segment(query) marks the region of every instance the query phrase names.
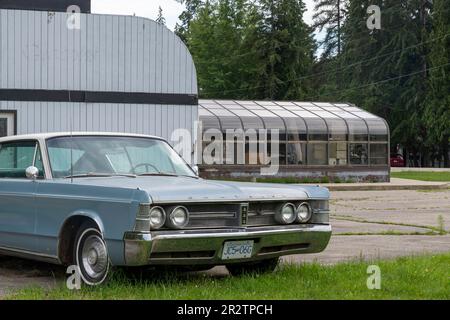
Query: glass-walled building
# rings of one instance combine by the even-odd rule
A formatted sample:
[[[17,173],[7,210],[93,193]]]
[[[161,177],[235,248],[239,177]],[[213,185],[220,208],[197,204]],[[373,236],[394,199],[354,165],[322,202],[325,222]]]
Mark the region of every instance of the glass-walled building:
[[[261,147],[257,142],[258,148],[251,147],[251,142],[256,139],[259,141],[266,136],[260,133],[266,131],[270,141],[271,132],[277,132],[279,143],[279,169],[276,175],[303,178],[318,178],[326,176],[333,180],[366,180],[389,181],[389,129],[385,120],[353,105],[344,103],[292,102],[263,101],[199,100],[199,118],[204,135],[219,130],[223,135],[224,149],[235,144],[232,161],[226,161],[214,163],[202,163],[200,167],[202,174],[209,177],[257,177],[263,164],[251,160],[259,157],[251,153],[262,153]],[[244,132],[245,145],[242,149],[243,156],[238,158],[237,138],[226,133],[235,130]],[[203,150],[212,140],[203,139]],[[270,143],[267,151],[270,155]]]

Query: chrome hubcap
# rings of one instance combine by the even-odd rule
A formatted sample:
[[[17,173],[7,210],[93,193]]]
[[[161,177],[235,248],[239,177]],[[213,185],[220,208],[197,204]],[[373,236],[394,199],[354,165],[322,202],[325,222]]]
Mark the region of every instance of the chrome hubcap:
[[[107,270],[108,264],[108,257],[106,248],[104,243],[101,238],[95,235],[90,235],[85,241],[82,250],[82,261],[84,269],[89,277],[95,279],[102,276]]]

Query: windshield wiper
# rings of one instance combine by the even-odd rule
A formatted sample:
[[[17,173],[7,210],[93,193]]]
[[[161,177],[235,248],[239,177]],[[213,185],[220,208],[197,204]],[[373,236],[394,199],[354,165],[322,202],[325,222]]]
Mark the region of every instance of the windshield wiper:
[[[137,176],[133,174],[114,174],[92,173],[92,172],[90,173],[80,174],[65,176],[64,179],[75,178],[95,177],[125,177],[136,178]]]
[[[199,178],[195,176],[184,175],[180,175],[169,173],[163,172],[159,172],[157,173],[148,173],[138,174],[138,176],[162,176],[179,177],[187,177],[197,179]]]
[[[138,176],[171,176],[175,177],[178,175],[169,173],[162,172],[158,172],[156,173],[146,173],[136,175]]]

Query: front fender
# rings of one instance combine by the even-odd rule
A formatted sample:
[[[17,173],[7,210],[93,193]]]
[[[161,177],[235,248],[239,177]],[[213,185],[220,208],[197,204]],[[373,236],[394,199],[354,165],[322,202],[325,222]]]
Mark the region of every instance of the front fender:
[[[76,216],[79,217],[86,217],[92,219],[97,225],[103,237],[105,236],[105,228],[102,220],[100,216],[97,212],[90,210],[83,209],[79,209],[74,211],[69,214],[63,222],[59,229],[60,231],[59,238],[61,238],[61,233],[63,229],[63,228],[70,219]]]

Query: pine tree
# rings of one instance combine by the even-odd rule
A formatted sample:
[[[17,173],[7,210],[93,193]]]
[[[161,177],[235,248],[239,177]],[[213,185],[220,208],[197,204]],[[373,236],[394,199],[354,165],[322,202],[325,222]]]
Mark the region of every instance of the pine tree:
[[[392,145],[399,143],[404,146],[412,153],[426,152],[425,140],[427,129],[422,119],[426,93],[426,58],[427,46],[424,35],[428,33],[429,25],[423,15],[427,13],[426,9],[421,11],[422,0],[351,0],[348,15],[344,25],[343,48],[341,63],[343,69],[339,73],[343,86],[336,97],[339,100],[351,101],[387,119],[391,127],[392,139]],[[366,23],[368,15],[366,11],[367,7],[372,4],[377,5],[381,8],[382,18],[382,30],[368,30]]]
[[[161,7],[162,6],[159,6],[158,15],[155,21],[160,24],[165,25],[166,25],[166,21],[163,15],[163,11]]]
[[[199,0],[181,0],[181,3],[185,5],[186,9],[182,12],[179,18],[181,24],[176,23],[175,29],[175,33],[186,43],[186,37],[190,27],[190,22],[195,19],[200,8],[205,1]]]
[[[255,29],[254,42],[252,49],[259,64],[255,80],[256,91],[259,98],[280,100],[291,99],[302,99],[309,91],[309,81],[302,80],[303,76],[311,72],[314,57],[313,56],[315,45],[312,36],[312,30],[303,20],[305,6],[301,0],[281,0],[277,1],[267,0],[261,0],[259,8],[261,20]]]
[[[208,1],[198,9],[196,16],[190,23],[188,32],[185,33],[186,41],[197,67],[198,79],[200,90],[200,95],[206,98],[210,97],[219,98],[234,98],[238,97],[240,87],[245,78],[241,68],[250,68],[250,66],[243,64],[242,58],[248,54],[241,52],[242,48],[245,13],[247,9],[245,0],[221,0],[219,1]]]
[[[313,19],[314,22],[313,27],[320,33],[325,32],[324,39],[320,43],[322,50],[322,58],[329,58],[330,56],[339,55],[342,49],[342,28],[347,11],[348,0],[315,0],[315,5]]]
[[[448,17],[449,9],[447,0],[435,0],[434,2],[432,18],[433,28],[431,35],[431,49],[429,57],[429,87],[424,116],[428,131],[428,139],[427,143],[431,146],[437,146],[439,154],[443,156],[444,160],[444,164],[447,168],[450,166],[448,153],[450,140],[450,48],[450,20]]]

